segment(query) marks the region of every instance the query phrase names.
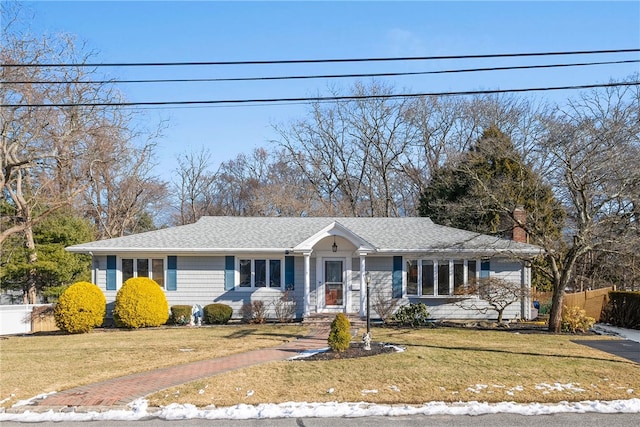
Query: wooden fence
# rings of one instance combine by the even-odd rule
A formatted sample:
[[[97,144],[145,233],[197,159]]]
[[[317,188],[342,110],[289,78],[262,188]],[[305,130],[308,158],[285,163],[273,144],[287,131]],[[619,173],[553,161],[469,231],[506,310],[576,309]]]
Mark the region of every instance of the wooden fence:
[[[0,305],[0,335],[23,334],[42,332],[54,331],[58,330],[51,311],[45,311],[46,305],[22,305]]]
[[[597,323],[600,319],[602,310],[608,302],[608,293],[616,289],[613,287],[599,289],[567,294],[565,294],[563,304],[568,307],[578,306],[586,311],[587,316],[595,318]]]

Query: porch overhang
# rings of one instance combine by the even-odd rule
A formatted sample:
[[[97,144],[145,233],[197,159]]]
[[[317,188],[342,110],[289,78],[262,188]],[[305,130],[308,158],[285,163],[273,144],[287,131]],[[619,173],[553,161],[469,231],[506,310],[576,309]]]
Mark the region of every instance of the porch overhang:
[[[344,226],[338,222],[335,221],[298,244],[292,250],[293,252],[300,253],[310,253],[318,242],[325,238],[333,236],[341,237],[347,240],[356,247],[356,251],[362,253],[369,253],[378,251],[373,245]]]

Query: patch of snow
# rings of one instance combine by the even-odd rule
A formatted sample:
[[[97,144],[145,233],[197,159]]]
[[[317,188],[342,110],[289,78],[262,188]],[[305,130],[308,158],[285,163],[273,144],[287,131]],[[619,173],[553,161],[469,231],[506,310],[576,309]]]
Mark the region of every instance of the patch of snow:
[[[56,393],[54,390],[53,392],[41,394],[35,396],[29,399],[18,401],[13,405],[12,406],[13,408],[31,405],[32,404],[36,401],[39,400],[46,398],[48,396]]]
[[[534,386],[535,389],[540,390],[545,390],[545,392],[556,391],[565,391],[580,392],[584,392],[585,390],[571,383],[564,384],[558,383],[554,383],[553,385],[542,383]]]
[[[479,393],[483,390],[487,388],[488,388],[488,386],[483,384],[476,384],[475,386],[469,387],[466,390],[473,393]]]
[[[626,400],[602,401],[562,402],[555,404],[542,404],[538,403],[522,404],[511,402],[490,403],[484,402],[461,402],[457,403],[429,402],[422,405],[381,405],[362,402],[352,403],[332,402],[322,403],[290,402],[278,404],[267,404],[253,405],[239,404],[234,406],[221,408],[213,407],[199,408],[190,404],[171,404],[165,407],[149,409],[147,400],[139,399],[131,403],[128,409],[120,409],[101,412],[56,412],[52,410],[42,413],[27,411],[20,413],[0,413],[0,421],[38,422],[87,421],[127,421],[154,418],[166,420],[199,419],[255,419],[305,417],[349,417],[427,415],[464,415],[477,416],[486,414],[505,413],[524,415],[544,415],[562,413],[640,413],[640,398]]]
[[[310,357],[316,354],[325,352],[329,351],[329,347],[324,348],[311,350],[305,350],[300,352],[296,355],[289,358],[286,360],[295,360],[297,359]]]

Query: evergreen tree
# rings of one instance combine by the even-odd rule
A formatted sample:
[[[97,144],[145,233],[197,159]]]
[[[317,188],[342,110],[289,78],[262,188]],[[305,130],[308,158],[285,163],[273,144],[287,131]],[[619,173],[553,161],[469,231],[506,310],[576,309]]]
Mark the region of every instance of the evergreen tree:
[[[18,238],[5,241],[2,249],[6,247],[11,256],[4,260],[7,264],[3,270],[1,278],[3,288],[10,289],[21,289],[26,292],[28,275],[34,277],[37,290],[48,299],[55,299],[70,283],[90,280],[90,273],[91,257],[87,255],[72,254],[66,251],[64,247],[90,241],[95,238],[94,232],[88,222],[70,212],[60,211],[51,215],[34,227],[35,249],[38,255],[36,263],[28,263],[27,249]]]
[[[421,195],[419,210],[420,216],[428,216],[436,223],[486,234],[509,238],[516,223],[513,213],[519,206],[527,212],[526,222],[522,224],[530,237],[532,243],[543,236],[560,236],[561,225],[564,218],[564,211],[556,200],[550,187],[544,184],[539,174],[523,162],[511,139],[495,127],[489,127],[469,151],[451,159],[434,172],[429,183]]]

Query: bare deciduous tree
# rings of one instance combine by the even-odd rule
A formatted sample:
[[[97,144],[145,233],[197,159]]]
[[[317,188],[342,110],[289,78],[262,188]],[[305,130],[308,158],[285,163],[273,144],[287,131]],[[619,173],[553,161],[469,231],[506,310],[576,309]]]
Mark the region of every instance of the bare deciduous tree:
[[[572,286],[575,279],[577,265],[591,253],[608,254],[616,259],[622,259],[638,246],[640,231],[638,227],[638,193],[640,177],[640,87],[636,85],[613,87],[586,93],[555,113],[547,124],[548,135],[543,146],[541,158],[545,158],[549,182],[554,186],[556,194],[564,205],[568,215],[564,241],[541,239],[539,243],[545,248],[554,290],[549,326],[554,331],[560,331],[564,290]]]
[[[216,183],[216,174],[210,170],[211,166],[211,154],[209,150],[202,149],[198,152],[186,153],[178,158],[177,178],[173,185],[175,193],[178,197],[176,209],[179,211],[179,218],[176,222],[180,225],[189,224],[195,222],[202,216],[210,214],[214,210],[215,200],[214,187]]]
[[[465,287],[460,287],[456,289],[456,295],[469,298],[456,299],[456,305],[462,309],[475,311],[485,314],[491,311],[497,312],[497,322],[502,323],[505,309],[512,304],[517,302],[529,296],[528,290],[519,283],[495,277],[491,277],[472,281]]]
[[[89,190],[97,181],[96,171],[107,165],[131,172],[140,166],[135,162],[130,163],[131,156],[117,157],[116,153],[131,153],[122,147],[131,147],[130,117],[117,108],[96,108],[85,105],[93,103],[116,103],[122,99],[109,83],[88,83],[97,72],[85,65],[92,54],[78,48],[74,39],[65,35],[35,37],[13,25],[19,21],[21,10],[11,8],[15,3],[1,3],[3,19],[2,35],[0,101],[4,107],[0,111],[0,168],[1,200],[4,211],[10,213],[0,218],[0,244],[10,236],[23,235],[30,263],[38,262],[32,227],[66,205],[71,206],[84,215],[88,212],[86,201]],[[36,290],[35,281],[30,278],[25,285],[25,301],[35,303]],[[124,203],[136,203],[140,200],[135,197]],[[132,156],[141,159],[141,152]],[[116,182],[109,181],[109,185],[120,185]],[[145,163],[150,159],[145,151]],[[121,216],[114,221],[122,222]]]

